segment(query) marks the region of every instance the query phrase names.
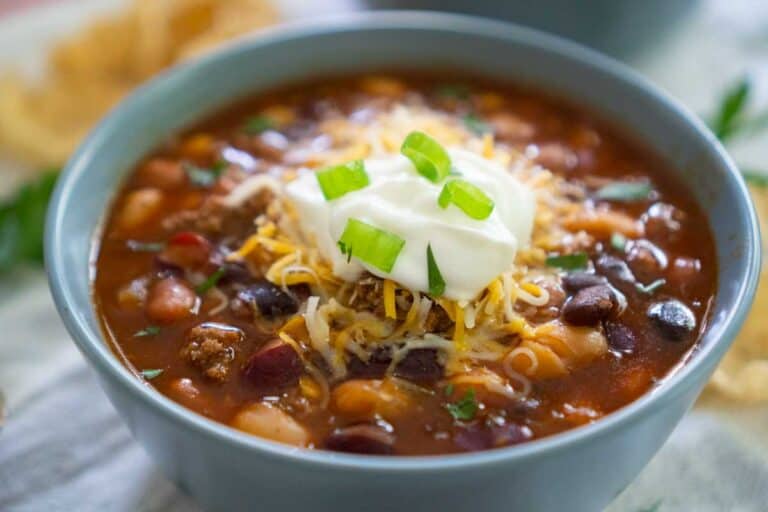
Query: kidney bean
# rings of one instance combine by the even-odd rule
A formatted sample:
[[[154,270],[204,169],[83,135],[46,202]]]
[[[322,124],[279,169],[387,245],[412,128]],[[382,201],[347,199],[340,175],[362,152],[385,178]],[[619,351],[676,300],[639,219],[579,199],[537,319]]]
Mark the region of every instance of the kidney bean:
[[[625,325],[617,322],[609,321],[604,322],[604,329],[609,347],[614,350],[621,353],[630,354],[636,349],[636,338],[631,329]]]
[[[460,431],[454,436],[454,442],[460,447],[468,451],[474,451],[490,449],[496,447],[511,445],[526,441],[532,437],[533,433],[529,427],[511,422],[506,422],[502,424],[487,425],[480,423],[475,423],[462,427]]]
[[[390,455],[394,453],[394,447],[395,439],[393,435],[378,427],[372,425],[362,424],[339,429],[333,432],[325,441],[325,448],[332,450],[342,452],[373,455]]]
[[[375,379],[383,378],[392,360],[390,348],[384,347],[377,347],[370,355],[368,361],[363,361],[355,355],[351,355],[347,364],[348,373],[350,378]]]
[[[270,318],[292,314],[298,311],[298,303],[293,297],[285,292],[280,288],[267,281],[260,281],[239,292],[237,297],[247,303],[254,304],[263,317]]]
[[[666,301],[654,303],[647,309],[647,315],[665,338],[670,341],[681,341],[687,338],[694,330],[696,326],[696,320],[692,311],[680,301],[672,299]]]
[[[148,315],[152,320],[163,323],[171,323],[189,317],[197,301],[197,297],[193,290],[181,281],[173,277],[169,277],[156,282],[150,290],[146,306],[146,311]]]
[[[292,346],[279,339],[275,339],[269,342],[252,355],[243,370],[244,377],[256,387],[270,390],[287,388],[297,385],[299,378],[303,372],[303,365],[301,359]]]
[[[638,240],[631,243],[631,246],[627,254],[627,259],[634,274],[639,277],[641,281],[652,281],[668,266],[668,260],[666,254],[654,244],[646,240]]]
[[[579,290],[565,305],[562,311],[563,319],[571,325],[582,326],[592,326],[609,317],[614,311],[616,307],[616,298],[610,288],[606,285],[598,285]]]
[[[572,295],[582,289],[607,283],[607,279],[603,276],[585,272],[573,272],[563,277],[562,281],[564,289]]]

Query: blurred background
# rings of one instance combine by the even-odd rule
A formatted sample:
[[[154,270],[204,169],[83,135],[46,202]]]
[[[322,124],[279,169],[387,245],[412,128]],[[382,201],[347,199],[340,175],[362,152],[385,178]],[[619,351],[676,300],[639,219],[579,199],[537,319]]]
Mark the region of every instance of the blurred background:
[[[498,0],[0,0],[0,329],[0,510],[156,511],[197,510],[187,498],[155,470],[111,408],[60,323],[47,290],[42,263],[42,226],[44,213],[58,171],[93,125],[126,94],[164,69],[206,53],[242,35],[294,20],[368,9],[442,9],[514,21],[565,36],[621,59],[676,97],[707,122],[734,157],[748,182],[766,232],[768,201],[768,3],[764,0]],[[699,402],[645,471],[612,505],[609,511],[765,511],[768,495],[768,285],[764,278],[751,317]]]

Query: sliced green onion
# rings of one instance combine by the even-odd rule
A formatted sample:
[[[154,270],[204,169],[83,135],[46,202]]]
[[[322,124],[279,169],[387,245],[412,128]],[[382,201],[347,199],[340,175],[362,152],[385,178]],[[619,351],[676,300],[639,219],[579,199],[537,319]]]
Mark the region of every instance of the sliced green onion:
[[[639,201],[648,199],[653,189],[650,184],[641,182],[617,181],[606,185],[599,189],[595,195],[598,199],[621,202],[626,202]]]
[[[350,218],[347,222],[345,229],[339,241],[339,247],[343,248],[342,252],[348,256],[351,255],[366,263],[375,267],[384,272],[390,273],[399,254],[405,244],[405,240],[396,235],[383,230],[354,218]]]
[[[223,267],[219,267],[215,272],[210,275],[201,283],[195,287],[195,290],[198,295],[202,295],[206,294],[209,290],[216,286],[218,282],[227,270]]]
[[[611,246],[618,251],[624,252],[626,247],[627,241],[626,237],[620,233],[614,233],[611,235],[610,242]]]
[[[401,147],[401,153],[410,159],[413,164],[421,175],[435,183],[442,181],[451,172],[451,161],[449,156],[443,147],[435,140],[423,132],[414,131],[407,136]]]
[[[161,330],[160,327],[151,325],[141,330],[137,331],[134,335],[134,337],[143,337],[154,336],[160,333]]]
[[[642,293],[651,294],[661,287],[667,283],[665,279],[661,278],[656,280],[652,282],[647,285],[643,285],[639,283],[636,284],[637,289]]]
[[[482,220],[488,218],[492,212],[495,205],[492,199],[485,194],[481,189],[470,183],[464,180],[458,179],[454,179],[445,184],[438,198],[438,205],[444,209],[451,203],[455,205],[470,217],[477,220]]]
[[[428,278],[429,292],[431,296],[438,297],[444,293],[446,284],[437,264],[430,244],[428,244],[427,251]]]
[[[559,268],[565,270],[573,270],[586,268],[589,260],[588,255],[584,252],[570,253],[572,254],[550,256],[546,258],[546,264],[547,266]]]
[[[270,117],[261,115],[248,118],[243,127],[243,131],[251,135],[257,135],[262,133],[265,131],[275,128],[276,124]]]
[[[162,251],[165,247],[165,243],[159,242],[142,242],[134,240],[129,240],[125,243],[128,249],[134,252],[158,252]]]
[[[474,114],[467,114],[463,119],[464,125],[468,130],[476,135],[483,135],[486,133],[491,133],[493,130],[491,126],[487,123],[482,120]]]
[[[475,389],[469,388],[462,399],[455,403],[447,404],[446,408],[455,420],[459,420],[468,421],[474,419],[479,407],[475,397]]]
[[[142,377],[147,380],[151,380],[157,377],[163,373],[165,371],[162,369],[146,369],[139,372]]]
[[[369,184],[369,178],[365,170],[364,163],[362,160],[356,160],[347,163],[322,169],[316,172],[316,177],[325,198],[328,201],[339,198],[350,192],[364,188]]]

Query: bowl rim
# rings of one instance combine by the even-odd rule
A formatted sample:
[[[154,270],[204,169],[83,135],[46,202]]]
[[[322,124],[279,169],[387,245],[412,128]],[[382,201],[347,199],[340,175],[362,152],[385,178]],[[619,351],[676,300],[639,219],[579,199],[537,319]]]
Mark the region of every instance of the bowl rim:
[[[45,263],[52,295],[63,322],[81,352],[98,371],[135,399],[181,428],[216,442],[225,443],[275,461],[288,461],[311,468],[382,472],[451,471],[552,455],[560,450],[584,444],[615,432],[663,407],[693,385],[694,374],[714,365],[731,344],[749,310],[757,285],[760,266],[759,224],[745,182],[722,146],[700,119],[629,67],[578,44],[535,30],[508,23],[464,15],[413,11],[352,12],[310,20],[294,21],[237,39],[218,50],[192,62],[171,68],[137,89],[108,114],[90,134],[67,164],[57,184],[46,218],[45,241]],[[98,148],[109,140],[107,132],[124,117],[129,116],[134,104],[164,88],[183,83],[192,73],[224,57],[293,40],[310,40],[315,36],[342,31],[361,31],[373,29],[448,30],[469,35],[479,35],[556,53],[585,67],[600,71],[652,98],[684,123],[697,137],[705,139],[714,151],[712,155],[733,181],[749,212],[745,266],[741,273],[735,303],[728,308],[719,328],[718,337],[699,349],[692,361],[687,362],[660,385],[632,402],[591,424],[518,445],[485,451],[445,455],[378,457],[296,448],[250,435],[204,417],[166,397],[135,377],[108,348],[103,333],[95,331],[71,311],[79,304],[72,274],[66,271],[63,255],[66,249],[66,237],[61,226],[78,181],[93,170],[89,161]],[[89,296],[90,315],[96,315]]]

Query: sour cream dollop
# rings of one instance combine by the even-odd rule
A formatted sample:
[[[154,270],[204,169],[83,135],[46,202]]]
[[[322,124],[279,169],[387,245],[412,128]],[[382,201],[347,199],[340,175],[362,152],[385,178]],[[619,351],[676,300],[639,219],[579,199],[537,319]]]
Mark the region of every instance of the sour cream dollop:
[[[365,269],[376,276],[393,280],[410,289],[425,292],[429,291],[427,256],[427,245],[431,246],[437,264],[446,284],[443,296],[456,300],[470,300],[477,296],[489,283],[512,265],[518,248],[529,244],[535,210],[535,200],[532,192],[496,162],[462,149],[449,149],[452,167],[466,180],[483,190],[494,201],[495,206],[490,216],[483,220],[472,219],[453,204],[444,209],[438,205],[438,197],[445,182],[433,183],[419,174],[409,159],[401,154],[365,159],[365,168],[370,180],[370,185],[331,201],[326,202],[313,171],[302,172],[297,179],[287,185],[286,194],[296,207],[303,235],[315,242],[323,257],[332,263],[334,274],[347,281],[357,280]],[[349,218],[354,218],[399,236],[406,242],[389,274],[353,257],[349,263],[337,245]]]

